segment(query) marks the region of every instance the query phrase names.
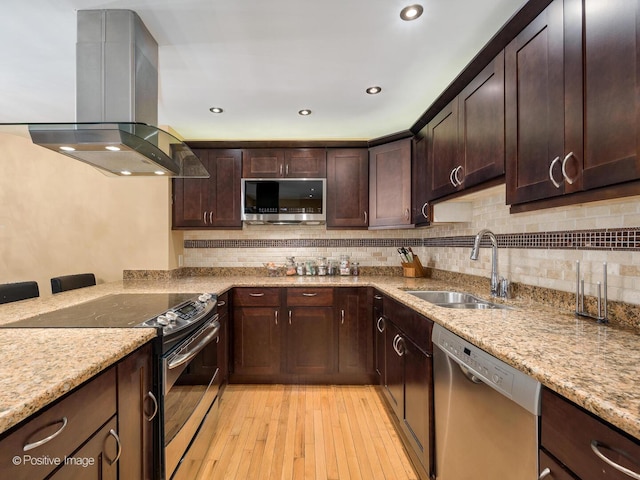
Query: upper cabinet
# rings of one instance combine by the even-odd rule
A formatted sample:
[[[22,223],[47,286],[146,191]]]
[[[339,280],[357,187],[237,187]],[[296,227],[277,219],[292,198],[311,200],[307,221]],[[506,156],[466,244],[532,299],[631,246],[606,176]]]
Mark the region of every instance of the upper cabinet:
[[[325,178],[327,173],[326,166],[326,153],[324,148],[299,148],[277,149],[247,149],[243,150],[242,178],[275,178],[280,177],[303,178]]]
[[[505,168],[505,151],[504,134],[505,130],[504,65],[504,55],[502,52],[469,83],[466,88],[430,121],[426,128],[427,146],[427,177],[425,199],[431,200],[440,198],[460,190],[481,184],[504,174]]]
[[[210,175],[209,179],[199,179],[179,178],[173,180],[173,228],[241,228],[241,183],[242,151],[238,149],[194,149],[194,153],[200,158]]]
[[[369,210],[370,214],[369,227],[376,228],[407,227],[412,225],[411,212],[412,201],[411,194],[411,178],[412,138],[407,138],[375,147],[369,148]]]
[[[332,148],[327,150],[327,217],[326,224],[328,228],[366,229],[368,225],[369,197],[369,167],[368,150],[364,148]]]
[[[640,29],[636,20],[640,13],[640,3],[621,0],[602,1],[594,0],[555,0],[505,48],[506,95],[507,203],[518,204],[622,183],[640,179],[640,160],[638,156],[640,117],[640,73],[639,64]]]

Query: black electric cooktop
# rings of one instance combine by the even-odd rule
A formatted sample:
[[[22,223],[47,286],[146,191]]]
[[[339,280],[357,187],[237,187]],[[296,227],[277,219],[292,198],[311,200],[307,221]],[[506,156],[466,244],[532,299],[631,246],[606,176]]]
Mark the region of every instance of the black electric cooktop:
[[[22,327],[35,328],[63,328],[68,327],[121,328],[134,327],[171,309],[190,299],[197,297],[198,293],[155,293],[149,294],[127,293],[110,295],[65,308],[15,322],[0,325],[0,328],[18,328]]]

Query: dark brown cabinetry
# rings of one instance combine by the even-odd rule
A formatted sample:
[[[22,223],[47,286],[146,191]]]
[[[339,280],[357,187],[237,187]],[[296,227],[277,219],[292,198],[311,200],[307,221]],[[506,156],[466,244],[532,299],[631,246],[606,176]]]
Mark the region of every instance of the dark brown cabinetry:
[[[362,382],[371,382],[373,378],[373,333],[370,318],[372,295],[371,289],[364,287],[356,287],[352,288],[339,288],[335,290],[335,310],[338,322],[338,374],[351,375],[360,378]]]
[[[503,175],[505,170],[504,61],[504,55],[502,51],[464,90],[430,121],[427,127],[427,200],[433,200],[466,188],[474,186]]]
[[[241,228],[241,191],[242,151],[238,149],[194,149],[194,153],[200,158],[210,175],[209,179],[173,179],[173,228]]]
[[[541,472],[548,467],[550,471],[550,478],[558,479],[571,478],[565,469],[571,471],[575,477],[582,480],[627,479],[631,476],[621,472],[621,468],[634,472],[636,476],[640,474],[640,442],[620,432],[584,410],[548,389],[544,388],[542,392],[541,409],[541,445],[540,466]]]
[[[304,178],[326,178],[326,154],[324,148],[292,148],[288,149],[247,149],[243,150],[242,178],[270,178],[281,177]]]
[[[220,329],[217,352],[217,363],[219,368],[220,384],[224,386],[228,382],[229,370],[229,293],[226,292],[218,296],[217,308],[217,312],[219,316],[219,321],[221,325]]]
[[[233,372],[238,375],[274,375],[280,373],[281,357],[281,331],[282,321],[280,317],[280,288],[236,288],[233,293]]]
[[[120,458],[119,479],[143,480],[155,478],[153,471],[153,437],[154,427],[157,423],[158,405],[153,389],[152,349],[150,343],[132,354],[117,365],[118,387],[118,430],[122,446],[122,452]]]
[[[369,167],[368,150],[363,148],[355,149],[327,149],[327,217],[326,224],[328,228],[366,229],[368,225],[369,195]]]
[[[301,375],[325,375],[335,372],[335,334],[333,310],[333,288],[291,288],[286,291],[287,316],[286,337],[286,373]]]
[[[640,11],[638,2],[613,1],[604,3],[587,0],[554,0],[540,15],[517,36],[505,49],[506,86],[507,204],[517,204],[619,184],[640,178],[640,160],[638,156],[638,133],[640,129],[640,100],[637,94],[640,83],[637,46],[640,42],[640,27],[635,20]]]
[[[408,138],[369,148],[369,170],[370,174],[369,181],[369,227],[374,228],[404,227],[412,225],[411,212],[412,203],[411,188],[412,139]]]
[[[375,289],[373,295],[373,314],[374,336],[374,357],[375,371],[378,377],[378,384],[384,386],[386,381],[385,358],[385,320],[383,310],[383,295]]]

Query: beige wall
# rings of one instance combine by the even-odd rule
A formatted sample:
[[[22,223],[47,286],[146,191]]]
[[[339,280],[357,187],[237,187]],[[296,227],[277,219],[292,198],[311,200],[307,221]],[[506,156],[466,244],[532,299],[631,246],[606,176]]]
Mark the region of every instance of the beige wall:
[[[91,166],[33,145],[29,139],[14,135],[0,134],[0,267],[0,283],[30,280],[38,280],[41,295],[51,294],[49,279],[53,276],[94,271],[99,282],[120,280],[124,269],[171,269],[177,266],[176,253],[182,253],[182,234],[171,231],[170,180],[163,178],[119,178],[107,177]]]

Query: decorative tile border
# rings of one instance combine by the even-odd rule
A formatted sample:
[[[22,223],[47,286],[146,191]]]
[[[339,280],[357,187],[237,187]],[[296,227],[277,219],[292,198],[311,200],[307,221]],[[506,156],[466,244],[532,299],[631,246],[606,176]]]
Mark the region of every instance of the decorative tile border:
[[[640,251],[640,228],[630,228],[522,233],[497,234],[498,248],[551,249],[634,251]],[[459,247],[472,248],[475,236],[447,236],[421,239],[417,238],[323,239],[279,239],[213,240],[184,240],[184,248],[305,248],[326,247],[331,248],[376,247],[398,247],[402,246],[421,247]],[[489,246],[490,242],[486,237],[482,242],[482,246]]]

